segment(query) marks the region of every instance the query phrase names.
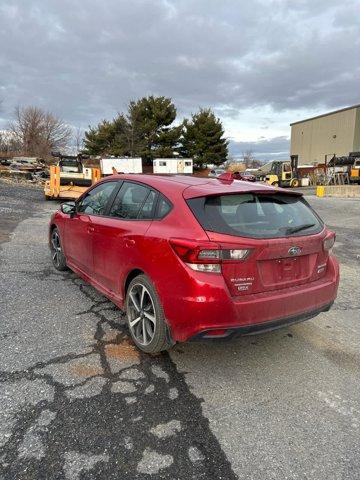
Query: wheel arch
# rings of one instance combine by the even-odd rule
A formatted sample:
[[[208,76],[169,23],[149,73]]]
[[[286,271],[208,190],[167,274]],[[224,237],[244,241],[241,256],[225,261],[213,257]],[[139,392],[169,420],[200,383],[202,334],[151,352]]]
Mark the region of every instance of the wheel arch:
[[[49,227],[49,231],[48,229],[49,234],[48,239],[49,237],[49,244],[50,246],[52,232],[53,232],[55,228],[57,229],[59,233],[62,246],[63,252],[66,258],[66,251],[65,244],[63,236],[63,232],[59,225],[53,220],[50,224]]]
[[[125,298],[130,284],[133,279],[140,275],[145,275],[150,281],[156,290],[156,286],[152,282],[151,277],[143,270],[139,268],[132,268],[127,275],[126,279],[124,283],[124,305],[125,303]],[[164,318],[165,330],[165,335],[162,347],[158,351],[166,350],[171,347],[177,342],[173,340],[172,334],[172,330],[170,325],[165,316]],[[162,312],[164,312],[162,303],[160,298],[158,296],[158,300],[160,303]]]
[[[126,294],[129,286],[132,280],[139,275],[144,274],[146,275],[146,273],[142,270],[138,268],[134,268],[127,274],[123,287],[123,297],[125,301]]]
[[[48,234],[48,238],[49,246],[51,241],[51,236],[54,229],[57,228],[58,228],[56,224],[53,222],[52,222],[49,227]]]

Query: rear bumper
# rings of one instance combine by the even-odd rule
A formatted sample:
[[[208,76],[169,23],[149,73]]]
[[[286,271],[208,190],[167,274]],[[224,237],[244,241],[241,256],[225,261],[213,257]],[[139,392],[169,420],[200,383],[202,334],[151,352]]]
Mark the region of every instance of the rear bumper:
[[[191,295],[181,298],[177,297],[176,308],[171,305],[164,305],[165,314],[170,326],[172,336],[175,341],[185,341],[198,336],[211,336],[211,330],[226,330],[225,337],[228,333],[250,334],[262,331],[272,330],[281,326],[303,321],[313,317],[329,309],[336,298],[339,280],[339,268],[337,260],[333,257],[329,257],[326,275],[317,281],[300,286],[263,293],[236,297],[230,296],[222,276],[213,277],[212,284],[194,279]],[[202,274],[204,278],[209,278],[209,274]]]
[[[320,313],[329,311],[333,304],[332,302],[317,309],[297,315],[284,318],[273,321],[271,321],[232,328],[226,330],[226,332],[220,338],[234,337],[239,336],[254,335],[272,331],[284,327],[305,321],[313,318],[320,314]],[[200,333],[190,340],[194,340],[204,338],[218,338],[211,335],[211,330]]]

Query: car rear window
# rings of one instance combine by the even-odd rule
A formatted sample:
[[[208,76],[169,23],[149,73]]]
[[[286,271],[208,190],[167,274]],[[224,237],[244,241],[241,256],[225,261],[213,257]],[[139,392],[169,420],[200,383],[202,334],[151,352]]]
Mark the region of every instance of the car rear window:
[[[283,194],[263,194],[247,193],[245,194],[235,194],[201,197],[187,200],[188,205],[199,222],[205,230],[237,236],[256,238],[274,238],[287,236],[308,235],[320,232],[324,226],[321,220],[302,197]]]

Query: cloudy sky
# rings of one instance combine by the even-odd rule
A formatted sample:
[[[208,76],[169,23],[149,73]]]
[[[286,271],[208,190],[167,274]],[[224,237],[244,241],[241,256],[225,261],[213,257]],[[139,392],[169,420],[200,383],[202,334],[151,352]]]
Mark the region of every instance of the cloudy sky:
[[[2,102],[0,114],[0,128],[5,128],[16,105],[38,105],[56,113],[69,124],[85,128],[126,108],[128,101],[149,94],[170,96],[176,104],[180,119],[201,107],[211,107],[222,120],[231,143],[231,151],[235,156],[251,148],[259,158],[283,158],[288,155],[290,123],[329,110],[360,103],[360,0],[78,0],[0,0],[0,98]]]

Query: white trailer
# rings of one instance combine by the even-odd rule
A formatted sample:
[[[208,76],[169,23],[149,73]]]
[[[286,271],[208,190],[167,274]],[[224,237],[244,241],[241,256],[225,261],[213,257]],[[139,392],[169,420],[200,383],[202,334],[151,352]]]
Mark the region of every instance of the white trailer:
[[[193,160],[190,158],[158,158],[153,160],[153,173],[164,174],[193,174]]]
[[[116,157],[118,158],[107,157],[109,158],[102,158],[100,161],[100,166],[102,175],[111,175],[113,172],[113,168],[115,168],[117,172],[122,173],[142,173],[142,159],[140,158]]]

